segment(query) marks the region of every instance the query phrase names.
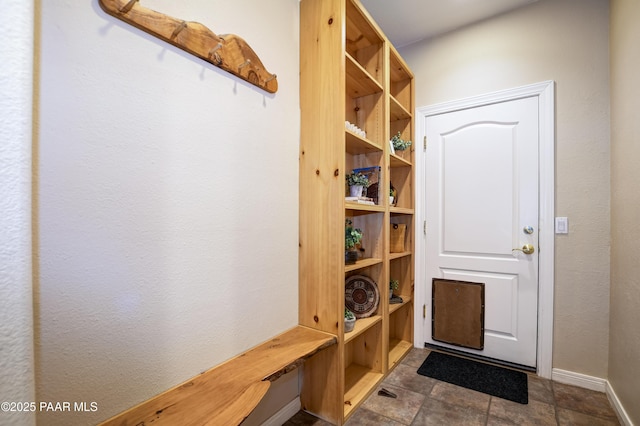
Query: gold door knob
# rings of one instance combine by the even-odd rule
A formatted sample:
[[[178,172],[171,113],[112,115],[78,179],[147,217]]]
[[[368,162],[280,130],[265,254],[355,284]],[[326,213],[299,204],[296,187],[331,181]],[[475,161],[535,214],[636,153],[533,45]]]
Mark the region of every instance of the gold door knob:
[[[511,250],[514,251],[521,251],[525,254],[533,254],[535,251],[535,249],[533,245],[529,244],[526,244],[521,247],[523,248],[515,248]]]

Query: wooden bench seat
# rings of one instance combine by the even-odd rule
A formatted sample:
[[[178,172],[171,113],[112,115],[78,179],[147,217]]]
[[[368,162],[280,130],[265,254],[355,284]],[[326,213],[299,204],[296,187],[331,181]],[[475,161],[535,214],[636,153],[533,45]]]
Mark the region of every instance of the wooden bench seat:
[[[110,426],[117,425],[238,425],[250,414],[267,392],[272,381],[301,365],[308,358],[320,350],[336,343],[336,336],[301,326],[297,326],[171,389],[109,419],[101,424]]]

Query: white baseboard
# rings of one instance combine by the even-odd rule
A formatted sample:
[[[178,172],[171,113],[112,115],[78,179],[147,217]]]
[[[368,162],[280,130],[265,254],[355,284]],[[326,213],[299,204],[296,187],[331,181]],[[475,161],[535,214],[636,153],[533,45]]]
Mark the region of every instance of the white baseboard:
[[[577,386],[583,388],[605,393],[609,400],[621,423],[626,426],[634,426],[630,418],[623,407],[614,390],[608,381],[604,379],[564,370],[558,369],[552,369],[552,380],[561,383]]]
[[[628,426],[634,426],[629,416],[620,402],[614,390],[611,386],[607,380],[606,387],[606,392],[607,396],[618,416],[618,418],[623,425]]]
[[[296,414],[300,410],[301,406],[300,398],[297,397],[264,422],[261,426],[280,426]]]
[[[576,386],[604,393],[606,392],[606,387],[607,381],[604,379],[564,370],[554,368],[552,371],[552,380],[557,382]]]

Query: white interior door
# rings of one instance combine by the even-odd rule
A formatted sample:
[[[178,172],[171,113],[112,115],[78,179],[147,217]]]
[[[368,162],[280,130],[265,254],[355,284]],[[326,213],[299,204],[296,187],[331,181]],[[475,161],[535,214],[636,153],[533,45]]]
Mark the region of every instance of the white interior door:
[[[538,97],[533,96],[424,117],[428,144],[425,160],[425,214],[427,230],[425,250],[428,317],[431,312],[431,278],[442,278],[485,283],[485,319],[484,350],[478,350],[445,344],[431,339],[431,327],[425,327],[425,342],[525,366],[536,367],[537,353],[538,298],[539,170]],[[526,253],[525,245],[531,245],[534,253]]]

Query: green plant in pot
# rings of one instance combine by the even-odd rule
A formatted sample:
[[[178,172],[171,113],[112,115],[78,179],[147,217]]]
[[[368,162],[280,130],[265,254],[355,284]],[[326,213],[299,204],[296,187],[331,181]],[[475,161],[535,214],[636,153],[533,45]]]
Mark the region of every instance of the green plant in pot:
[[[391,141],[395,150],[398,151],[403,151],[410,147],[412,143],[412,142],[408,140],[404,140],[401,138],[401,134],[399,131],[397,134],[392,137]]]
[[[351,332],[355,326],[356,318],[353,312],[352,312],[347,308],[345,308],[344,314],[345,322],[344,327],[345,325],[344,332],[346,333]]]
[[[358,258],[357,245],[361,242],[363,234],[362,230],[353,226],[353,222],[349,219],[346,219],[345,224],[345,264],[352,264],[356,262]]]
[[[346,175],[346,181],[349,186],[350,190],[350,196],[354,197],[358,197],[362,196],[363,190],[369,186],[370,182],[368,178],[365,174],[358,172],[353,172]]]
[[[399,281],[395,279],[391,279],[389,283],[389,287],[390,291],[389,290],[390,298],[390,299],[393,298],[393,292],[394,290],[398,290],[399,286]]]

